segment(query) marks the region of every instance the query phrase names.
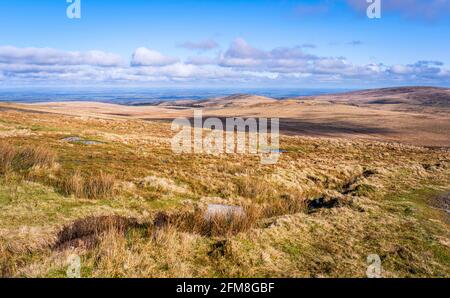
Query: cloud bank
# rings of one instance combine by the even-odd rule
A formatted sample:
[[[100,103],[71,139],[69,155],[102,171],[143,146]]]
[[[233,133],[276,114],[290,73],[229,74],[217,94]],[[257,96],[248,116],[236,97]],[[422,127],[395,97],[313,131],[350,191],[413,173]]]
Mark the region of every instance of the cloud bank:
[[[165,82],[169,83],[186,82],[195,85],[203,83],[216,82],[232,84],[239,82],[244,83],[266,83],[315,84],[335,84],[351,86],[355,84],[386,83],[450,85],[450,71],[443,62],[430,60],[418,61],[406,65],[366,64],[355,64],[344,57],[320,56],[305,52],[305,46],[289,47],[279,47],[267,50],[255,47],[242,38],[236,38],[227,49],[213,56],[202,55],[189,57],[184,61],[145,47],[139,47],[131,55],[129,61],[115,54],[98,51],[76,52],[59,50],[48,48],[20,48],[12,46],[0,46],[0,84],[60,83],[132,83]]]
[[[166,56],[154,50],[148,49],[144,47],[141,47],[136,49],[132,56],[131,63],[132,66],[165,66],[175,64],[179,59],[167,56]]]
[[[100,51],[77,52],[63,51],[47,48],[19,48],[11,46],[0,46],[0,63],[21,64],[53,65],[92,65],[106,67],[118,66],[124,63],[121,57],[117,55]]]

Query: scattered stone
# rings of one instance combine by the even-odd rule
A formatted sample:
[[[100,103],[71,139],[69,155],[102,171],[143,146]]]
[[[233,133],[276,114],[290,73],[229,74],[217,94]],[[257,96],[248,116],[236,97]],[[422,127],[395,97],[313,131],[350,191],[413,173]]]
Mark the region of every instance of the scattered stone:
[[[242,207],[238,206],[234,206],[221,204],[209,204],[207,209],[205,213],[205,219],[209,221],[210,220],[215,217],[220,216],[224,216],[228,218],[231,218],[235,216],[245,216],[245,212]]]
[[[63,139],[63,141],[69,142],[72,143],[76,143],[88,145],[98,145],[103,144],[102,142],[90,140],[86,140],[82,138],[78,137],[68,137]]]
[[[446,193],[432,197],[429,201],[429,204],[433,207],[437,209],[439,209],[446,212],[446,213],[450,215],[450,192],[448,193]]]

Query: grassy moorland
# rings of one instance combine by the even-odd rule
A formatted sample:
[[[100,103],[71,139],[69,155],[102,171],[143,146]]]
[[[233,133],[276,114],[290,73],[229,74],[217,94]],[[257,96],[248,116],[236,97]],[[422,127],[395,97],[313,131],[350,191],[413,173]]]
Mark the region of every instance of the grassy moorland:
[[[111,119],[53,114],[15,109],[5,104],[0,109],[0,275],[6,277],[66,277],[67,257],[74,253],[81,257],[82,277],[365,277],[367,255],[378,254],[382,259],[383,277],[450,277],[450,255],[449,214],[444,211],[450,190],[450,153],[448,149],[428,148],[371,141],[288,136],[281,136],[281,149],[286,151],[276,165],[261,165],[258,155],[232,155],[174,154],[169,144],[173,133],[168,123],[135,119]],[[202,213],[210,202],[241,206],[246,213],[228,218],[215,218],[207,222]]]

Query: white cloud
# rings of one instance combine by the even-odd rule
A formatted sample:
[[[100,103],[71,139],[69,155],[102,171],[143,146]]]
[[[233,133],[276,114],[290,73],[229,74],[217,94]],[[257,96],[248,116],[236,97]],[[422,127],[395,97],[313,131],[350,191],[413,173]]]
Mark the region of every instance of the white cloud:
[[[189,65],[178,62],[178,63],[167,65],[160,67],[143,67],[133,72],[135,74],[146,76],[155,76],[176,77],[187,77],[194,76],[198,74],[199,68],[193,65]]]
[[[219,65],[242,71],[264,72],[278,74],[278,79],[283,78],[307,78],[318,81],[332,81],[359,80],[363,81],[380,80],[388,81],[392,79],[409,81],[432,80],[439,82],[450,80],[448,76],[448,70],[445,69],[443,63],[436,61],[419,61],[413,64],[407,65],[398,65],[388,66],[381,64],[377,64],[355,65],[344,57],[324,57],[308,54],[303,51],[301,47],[281,47],[266,51],[253,47],[244,40],[240,38],[232,42],[229,49],[220,58]]]
[[[268,55],[264,51],[257,49],[249,44],[243,39],[241,38],[237,38],[231,43],[230,47],[225,54],[226,59],[227,58],[234,59],[263,59]]]
[[[204,56],[196,56],[192,57],[188,57],[188,58],[186,61],[187,64],[200,65],[210,65],[217,64],[217,59]]]
[[[229,48],[221,58],[220,65],[225,67],[242,68],[240,69],[267,71],[285,73],[297,73],[320,72],[326,72],[327,67],[331,70],[348,67],[348,63],[343,58],[321,57],[305,53],[301,47],[280,47],[267,51],[255,48],[240,38],[232,42]]]
[[[315,57],[304,54],[301,47],[287,48],[277,48],[270,51],[266,51],[258,49],[250,45],[243,38],[238,38],[232,42],[229,48],[221,58],[220,61],[220,66],[256,70],[275,70],[284,72],[284,69],[295,66],[303,66],[305,61],[301,61],[309,58],[314,59]]]
[[[390,73],[398,75],[409,75],[422,76],[427,77],[438,76],[445,72],[441,67],[443,64],[437,61],[419,61],[413,64],[403,65],[398,64],[391,66],[389,69]]]
[[[272,82],[309,83],[382,82],[410,82],[443,84],[450,85],[450,70],[440,61],[420,61],[410,64],[385,65],[381,63],[358,65],[353,63],[344,57],[324,57],[305,53],[301,47],[282,47],[266,50],[258,49],[240,38],[232,42],[228,50],[214,57],[202,56],[189,57],[185,62],[145,48],[138,48],[134,53],[130,64],[126,64],[118,55],[96,51],[80,52],[69,52],[43,48],[17,48],[10,46],[0,46],[0,79],[4,85],[16,82],[27,83],[73,82],[71,83],[92,82],[122,83],[131,82],[189,82],[196,84],[214,81],[222,83],[248,82],[252,83],[274,81]]]
[[[389,71],[394,74],[409,74],[411,73],[413,69],[411,67],[404,65],[397,64],[390,67]]]
[[[141,47],[136,49],[132,56],[131,65],[134,66],[164,66],[174,64],[178,62],[177,58],[166,56],[162,54],[157,51],[149,49],[144,47]]]
[[[79,52],[63,51],[50,48],[19,48],[12,46],[0,46],[0,63],[5,63],[12,64],[17,63],[43,65],[92,65],[105,67],[118,66],[124,63],[120,55],[98,51]]]

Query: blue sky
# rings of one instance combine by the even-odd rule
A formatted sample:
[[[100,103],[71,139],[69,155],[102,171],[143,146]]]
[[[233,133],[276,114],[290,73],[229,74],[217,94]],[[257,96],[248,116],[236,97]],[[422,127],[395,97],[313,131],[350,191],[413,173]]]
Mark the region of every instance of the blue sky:
[[[66,15],[66,0],[1,0],[0,8],[0,85],[73,85],[85,84],[159,86],[231,86],[352,87],[407,85],[427,85],[450,86],[450,0],[382,0],[382,19],[369,19],[366,15],[367,0],[246,0],[200,0],[130,1],[81,0],[81,19],[69,19]]]

